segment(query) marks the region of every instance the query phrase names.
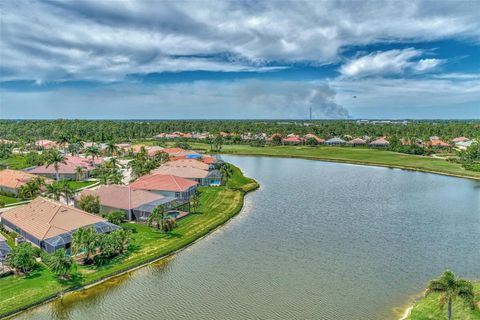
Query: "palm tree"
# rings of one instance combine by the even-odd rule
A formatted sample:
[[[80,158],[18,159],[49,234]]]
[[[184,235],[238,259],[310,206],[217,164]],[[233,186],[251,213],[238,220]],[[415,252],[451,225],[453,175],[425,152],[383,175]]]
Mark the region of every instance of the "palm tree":
[[[441,294],[440,299],[440,306],[442,309],[446,302],[448,305],[448,319],[451,320],[452,318],[452,302],[458,297],[464,299],[470,306],[473,310],[475,308],[474,299],[474,294],[473,287],[472,283],[466,280],[456,278],[453,272],[446,270],[440,278],[431,281],[425,294],[426,296],[432,293],[437,292]]]
[[[42,178],[38,177],[39,178],[35,178],[21,186],[19,189],[19,194],[21,198],[26,199],[32,199],[36,197],[41,191],[41,187],[44,185],[44,181]]]
[[[69,200],[75,195],[75,191],[71,188],[67,180],[62,180],[60,187],[61,195],[63,195],[65,199],[67,205],[69,204]]]
[[[47,263],[50,269],[58,276],[63,279],[67,278],[67,275],[71,269],[75,262],[73,258],[63,249],[56,250],[49,258]]]
[[[100,154],[100,151],[98,147],[94,145],[85,148],[85,153],[88,157],[89,155],[92,157],[92,161],[93,163],[96,156],[97,158]]]
[[[75,168],[75,172],[77,180],[82,180],[83,177],[85,172],[84,168],[82,166],[78,166]]]
[[[105,151],[110,155],[113,156],[118,155],[119,151],[119,147],[114,143],[112,142],[108,142],[110,143],[107,143]]]
[[[198,193],[195,193],[195,194],[191,196],[189,203],[190,206],[192,210],[190,211],[194,212],[198,209],[200,202],[200,201]]]
[[[221,168],[220,170],[225,182],[226,183],[231,176],[233,171],[232,170],[229,165],[230,164],[225,163]]]
[[[81,228],[74,232],[72,238],[72,252],[75,254],[83,253],[85,256],[84,261],[85,263],[91,261],[90,256],[96,253],[96,251],[98,244],[98,237],[95,231],[91,226],[86,228]]]
[[[160,206],[155,207],[150,214],[147,221],[148,225],[151,226],[154,224],[156,224],[157,229],[160,229],[162,223],[163,217],[164,208],[162,205],[158,205]]]
[[[58,201],[59,200],[62,193],[61,186],[58,181],[45,186],[47,187],[47,195],[51,196],[54,200]]]
[[[61,154],[58,150],[51,150],[46,154],[45,159],[46,168],[47,168],[51,165],[52,165],[55,171],[56,180],[59,181],[59,170],[60,164],[67,164],[67,160],[65,156]]]

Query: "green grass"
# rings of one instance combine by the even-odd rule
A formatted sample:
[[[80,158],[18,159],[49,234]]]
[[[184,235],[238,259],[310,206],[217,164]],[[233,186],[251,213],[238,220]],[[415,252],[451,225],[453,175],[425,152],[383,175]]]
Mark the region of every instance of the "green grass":
[[[78,190],[78,189],[86,187],[92,185],[96,183],[96,181],[68,181],[68,185],[74,190]]]
[[[0,202],[3,202],[5,205],[12,204],[14,203],[23,201],[23,199],[16,198],[2,195],[0,195]]]
[[[0,160],[0,165],[5,166],[7,166],[9,169],[18,170],[30,167],[29,166],[28,162],[27,164],[27,159],[25,156],[21,155],[12,155],[12,156],[6,159],[2,160]]]
[[[197,213],[188,216],[180,220],[172,233],[165,234],[141,224],[124,224],[125,227],[136,231],[132,236],[131,249],[129,253],[124,256],[115,258],[107,265],[98,268],[92,267],[79,267],[78,272],[80,276],[69,282],[59,282],[48,270],[41,268],[28,277],[21,277],[11,276],[0,279],[0,317],[4,314],[18,310],[67,289],[87,284],[101,279],[105,277],[131,268],[168,254],[182,248],[203,236],[224,223],[237,214],[243,206],[244,190],[252,190],[258,187],[254,180],[244,177],[239,169],[234,166],[234,174],[231,178],[229,186],[215,187],[200,187],[200,205]]]
[[[408,320],[440,320],[447,319],[447,310],[446,306],[441,310],[439,306],[439,294],[432,294],[427,297],[417,302],[413,308]],[[455,319],[469,320],[480,319],[480,283],[474,283],[475,299],[477,306],[476,310],[471,310],[470,308],[462,299],[458,298],[454,301],[453,305],[452,318]]]
[[[444,160],[426,156],[417,156],[370,148],[346,147],[334,147],[322,146],[318,147],[296,146],[277,146],[253,147],[246,145],[224,145],[222,149],[221,153],[230,154],[268,156],[300,158],[308,159],[371,165],[391,167],[449,175],[470,178],[480,179],[480,172],[468,171],[461,167],[461,165]],[[209,151],[209,145],[200,143],[191,143],[191,148],[202,150]]]

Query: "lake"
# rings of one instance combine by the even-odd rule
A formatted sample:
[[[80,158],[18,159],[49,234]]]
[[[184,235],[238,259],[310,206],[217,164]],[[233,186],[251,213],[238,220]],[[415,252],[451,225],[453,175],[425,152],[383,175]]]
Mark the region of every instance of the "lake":
[[[480,182],[431,174],[394,169],[282,158],[223,156],[225,160],[239,166],[245,174],[256,179],[262,185],[259,190],[247,196],[244,211],[222,228],[175,256],[104,284],[75,294],[23,314],[17,318],[58,319],[333,319],[396,319],[413,297],[421,293],[429,279],[436,277],[448,267],[464,278],[480,278]]]

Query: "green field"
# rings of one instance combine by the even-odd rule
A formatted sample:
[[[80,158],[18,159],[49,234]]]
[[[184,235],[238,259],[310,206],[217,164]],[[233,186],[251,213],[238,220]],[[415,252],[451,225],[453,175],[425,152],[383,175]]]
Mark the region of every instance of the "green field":
[[[447,310],[446,305],[442,310],[439,306],[439,294],[434,293],[416,303],[410,315],[407,319],[410,320],[440,320],[447,319]],[[462,299],[458,298],[454,301],[453,306],[452,319],[472,320],[476,320],[480,319],[480,283],[474,283],[475,297],[477,308],[473,311]]]
[[[77,190],[82,188],[87,187],[96,183],[96,181],[68,181],[68,185],[74,190]]]
[[[133,237],[129,254],[114,259],[107,265],[98,268],[92,267],[78,267],[78,276],[67,282],[61,282],[48,270],[44,267],[40,267],[31,274],[25,277],[8,276],[0,279],[0,316],[26,307],[65,290],[97,281],[103,278],[142,264],[180,249],[198,239],[224,223],[237,214],[243,206],[243,199],[245,192],[251,191],[259,187],[254,180],[244,177],[239,169],[235,168],[228,186],[216,187],[200,187],[200,206],[197,213],[189,215],[178,222],[178,227],[170,234],[161,233],[144,225],[136,224],[124,224],[126,228],[134,230]]]
[[[0,160],[0,165],[8,167],[9,169],[18,170],[22,169],[30,167],[29,166],[28,162],[27,164],[27,159],[25,156],[19,155],[14,155],[4,160]]]
[[[0,196],[0,202],[2,202],[6,205],[11,204],[18,202],[23,201],[22,199],[12,197],[1,195]]]
[[[348,147],[333,147],[321,146],[317,147],[297,146],[277,146],[255,147],[244,145],[223,145],[221,153],[229,154],[288,157],[350,163],[391,167],[421,171],[463,177],[480,179],[480,172],[468,171],[462,168],[460,164],[449,162],[445,160],[431,157],[411,155],[370,148]],[[192,149],[209,151],[209,145],[200,143],[190,143]]]

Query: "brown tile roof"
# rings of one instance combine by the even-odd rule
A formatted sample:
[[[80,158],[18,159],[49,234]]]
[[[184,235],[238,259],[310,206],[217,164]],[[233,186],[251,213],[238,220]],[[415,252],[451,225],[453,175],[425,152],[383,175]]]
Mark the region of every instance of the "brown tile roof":
[[[165,198],[164,196],[151,192],[139,189],[134,189],[130,186],[114,185],[106,185],[94,190],[83,190],[77,198],[81,197],[83,195],[98,195],[100,198],[101,204],[110,207],[128,210],[140,207],[141,206]]]
[[[376,145],[388,145],[389,143],[386,139],[382,137],[383,138],[379,138],[369,143],[369,145],[375,146]]]
[[[172,161],[167,162],[162,166],[177,167],[191,167],[203,170],[207,170],[208,171],[210,167],[207,163],[202,162],[201,160],[191,159],[179,159]]]
[[[101,164],[104,160],[100,158],[96,158],[93,163],[90,158],[79,157],[75,156],[69,156],[66,160],[66,164],[59,164],[59,174],[75,174],[77,166],[83,167],[86,171],[90,171],[94,169],[96,165]],[[39,166],[29,170],[28,173],[39,174],[54,174],[55,170],[53,165],[46,167],[44,164],[43,166]]]
[[[198,184],[197,182],[176,176],[172,175],[164,174],[150,174],[141,177],[134,182],[129,185],[132,189],[155,190],[164,191],[168,191],[183,192],[188,190],[189,188]]]
[[[13,189],[17,189],[34,178],[38,177],[36,175],[16,170],[5,169],[0,171],[0,186],[2,186]],[[46,184],[53,181],[49,179],[45,179]]]
[[[152,171],[152,173],[168,175],[172,175],[184,178],[191,179],[200,179],[207,178],[209,174],[209,172],[210,171],[192,167],[162,166]]]
[[[360,138],[356,138],[348,142],[350,144],[366,144],[366,141]]]
[[[6,211],[2,215],[2,220],[6,220],[25,232],[40,240],[48,239],[52,237],[100,222],[105,222],[106,220],[100,217],[46,198],[39,197],[33,200],[31,203],[19,206]]]

